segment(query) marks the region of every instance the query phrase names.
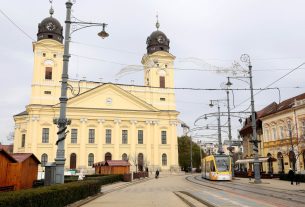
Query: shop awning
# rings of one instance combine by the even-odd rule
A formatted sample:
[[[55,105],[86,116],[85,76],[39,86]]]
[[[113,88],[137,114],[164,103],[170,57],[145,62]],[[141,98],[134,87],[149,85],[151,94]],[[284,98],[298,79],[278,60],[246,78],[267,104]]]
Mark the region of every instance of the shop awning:
[[[249,163],[254,163],[254,158],[250,158],[252,159],[244,159],[238,160],[234,163],[236,164]],[[272,157],[261,157],[260,159],[259,157],[259,162],[266,162],[270,161],[273,162],[278,160]]]

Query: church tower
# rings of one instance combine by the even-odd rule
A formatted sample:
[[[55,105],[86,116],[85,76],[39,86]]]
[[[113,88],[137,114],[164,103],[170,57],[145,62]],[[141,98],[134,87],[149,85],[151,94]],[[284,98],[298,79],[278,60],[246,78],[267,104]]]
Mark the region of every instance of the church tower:
[[[63,28],[57,19],[53,17],[54,10],[51,6],[50,12],[50,16],[42,20],[42,21],[38,26],[37,41],[33,42],[34,62],[34,66],[32,83],[32,87],[31,95],[30,104],[51,105],[58,103],[58,97],[60,97],[60,83],[63,65],[63,61],[62,60],[64,48],[63,43]]]
[[[165,88],[174,88],[174,68],[173,63],[176,57],[169,53],[169,45],[170,41],[167,37],[163,32],[159,30],[160,25],[157,18],[156,26],[157,30],[151,33],[151,34],[147,39],[147,54],[144,55],[142,59],[142,63],[144,66],[144,82],[145,86]]]

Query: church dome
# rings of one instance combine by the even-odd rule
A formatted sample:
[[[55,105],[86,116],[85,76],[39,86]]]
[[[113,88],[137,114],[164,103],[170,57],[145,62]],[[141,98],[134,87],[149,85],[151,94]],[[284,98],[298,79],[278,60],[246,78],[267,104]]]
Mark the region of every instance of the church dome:
[[[60,23],[56,18],[52,17],[52,15],[54,11],[51,8],[50,12],[51,16],[44,19],[43,19],[41,23],[39,23],[38,28],[37,39],[38,41],[44,39],[52,39],[57,41],[61,43],[63,42],[63,37],[62,32],[63,34],[63,28]]]
[[[159,30],[159,26],[160,26],[158,22],[156,24],[157,30],[151,33],[151,34],[147,39],[147,43],[146,41],[147,47],[147,53],[150,54],[151,54],[158,51],[164,51],[169,52],[169,44],[170,40],[167,37],[163,32]]]

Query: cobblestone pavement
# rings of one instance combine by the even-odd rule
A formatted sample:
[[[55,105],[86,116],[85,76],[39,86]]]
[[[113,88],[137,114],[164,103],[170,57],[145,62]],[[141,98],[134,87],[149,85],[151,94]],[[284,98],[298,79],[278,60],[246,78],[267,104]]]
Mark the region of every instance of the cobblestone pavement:
[[[108,207],[132,206],[130,207],[143,206],[147,207],[158,206],[175,207],[194,206],[212,206],[231,207],[235,206],[250,207],[284,207],[288,206],[290,207],[305,206],[305,202],[302,198],[304,194],[305,184],[298,186],[291,186],[287,187],[288,182],[279,181],[274,180],[270,181],[264,181],[261,185],[253,184],[245,179],[237,179],[230,182],[213,182],[205,180],[200,180],[200,175],[196,175],[168,176],[152,179],[122,188],[120,184],[116,184],[103,187],[104,191],[108,193],[82,206],[85,207],[95,207],[99,206]],[[184,202],[184,196],[190,202]],[[204,201],[204,205],[202,203],[196,201]],[[193,198],[186,196],[190,194]],[[193,205],[186,204],[191,202]],[[191,180],[186,180],[186,178]]]

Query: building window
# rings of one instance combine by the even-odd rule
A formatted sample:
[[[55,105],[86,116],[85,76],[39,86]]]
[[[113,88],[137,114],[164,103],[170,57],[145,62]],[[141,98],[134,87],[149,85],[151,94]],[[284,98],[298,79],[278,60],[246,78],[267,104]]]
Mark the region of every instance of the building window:
[[[271,129],[273,130],[273,141],[277,140],[276,139],[276,128]]]
[[[302,135],[305,136],[305,120],[303,120],[302,123]],[[305,165],[304,166],[305,168]]]
[[[143,153],[139,153],[138,156],[138,169],[139,171],[143,171],[144,167],[144,157]]]
[[[56,54],[53,54],[53,58],[56,58]]]
[[[128,157],[126,153],[123,153],[122,156],[122,160],[128,161]]]
[[[167,144],[167,142],[166,131],[161,131],[161,143],[163,144]]]
[[[46,57],[46,53],[43,53],[43,57]]]
[[[111,129],[106,129],[106,144],[111,144]]]
[[[70,169],[76,169],[76,160],[77,158],[75,153],[72,153],[70,156]]]
[[[105,161],[112,160],[112,154],[108,152],[105,154]]]
[[[162,155],[162,166],[167,166],[167,156],[164,152]]]
[[[164,98],[160,98],[160,101],[165,101],[167,99]]]
[[[92,153],[91,152],[88,156],[88,166],[93,166],[94,162],[94,154]]]
[[[43,128],[42,135],[42,143],[49,143],[49,128]]]
[[[165,88],[165,77],[164,76],[160,76],[159,78],[160,82],[160,88]]]
[[[78,130],[76,129],[71,129],[71,143],[77,143],[77,136]]]
[[[26,135],[24,134],[22,134],[21,145],[21,147],[25,147],[25,141]]]
[[[280,126],[280,139],[284,139],[284,127],[282,126]]]
[[[45,70],[45,79],[50,80],[52,80],[52,67],[46,67]]]
[[[265,139],[268,143],[269,139],[269,130],[267,128],[265,131]]]
[[[138,144],[143,144],[143,130],[138,130]]]
[[[95,141],[95,129],[89,129],[89,143],[94,143]]]
[[[122,144],[128,144],[128,131],[126,130],[122,130]]]
[[[43,155],[42,153],[41,160],[41,167],[45,167],[45,166],[48,161],[48,155],[44,153]]]
[[[51,93],[51,91],[44,91],[44,94],[50,95]]]

